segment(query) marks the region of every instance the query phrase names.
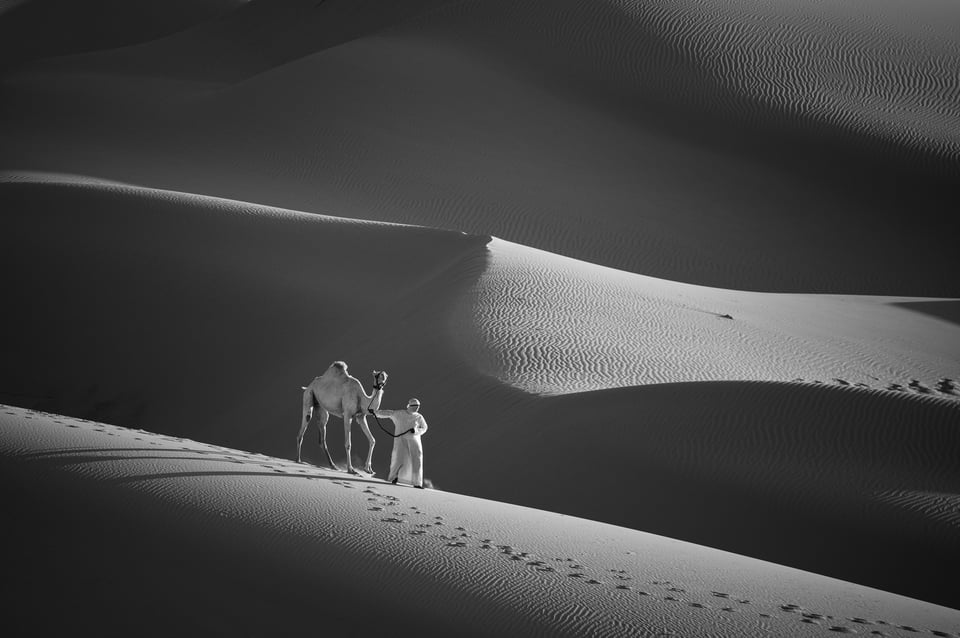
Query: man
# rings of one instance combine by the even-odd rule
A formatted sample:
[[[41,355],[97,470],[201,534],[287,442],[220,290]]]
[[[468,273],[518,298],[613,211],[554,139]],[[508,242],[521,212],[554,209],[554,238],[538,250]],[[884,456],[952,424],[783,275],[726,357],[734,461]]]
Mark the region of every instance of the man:
[[[408,402],[405,410],[368,410],[378,418],[388,418],[394,421],[396,427],[395,432],[401,435],[395,437],[388,477],[391,483],[396,484],[402,467],[407,465],[412,471],[412,482],[415,488],[423,489],[423,451],[421,437],[428,429],[427,421],[418,411],[420,407],[419,399],[411,398]]]

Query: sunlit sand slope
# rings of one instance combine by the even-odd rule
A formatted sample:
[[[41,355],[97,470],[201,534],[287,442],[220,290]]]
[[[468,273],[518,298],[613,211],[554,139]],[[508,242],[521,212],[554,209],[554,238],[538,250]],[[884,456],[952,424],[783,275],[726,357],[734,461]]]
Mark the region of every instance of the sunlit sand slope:
[[[950,348],[955,325],[876,299],[751,294],[683,285],[584,264],[484,236],[390,224],[363,222],[79,177],[21,173],[6,175],[0,189],[10,246],[2,253],[5,295],[2,388],[8,402],[295,459],[302,386],[338,358],[369,388],[373,368],[390,372],[383,406],[400,408],[411,395],[420,398],[429,421],[426,477],[444,489],[541,507],[721,547],[951,605],[941,581],[950,571],[927,576],[931,562],[955,555],[956,517],[952,514],[959,400],[935,388],[936,376],[957,378]],[[876,389],[915,373],[924,381],[903,392],[820,386],[859,382],[862,369],[884,380],[866,379]],[[343,427],[335,417],[328,426],[328,444],[336,462],[344,462]],[[370,421],[377,440],[373,466],[384,476],[391,441]],[[314,421],[302,446],[305,461],[325,464]],[[368,443],[354,427],[352,454],[365,457]],[[788,381],[796,374],[811,375],[796,383],[718,383],[725,380]]]
[[[420,491],[331,472],[243,450],[0,405],[0,483],[6,509],[5,624],[18,635],[48,635],[63,632],[155,636],[173,633],[298,635],[318,631],[342,635],[388,632],[435,636],[499,636],[515,634],[553,636],[800,636],[879,632],[886,636],[956,636],[960,631],[960,612],[818,575],[620,527],[439,491]],[[53,598],[58,613],[48,613]]]

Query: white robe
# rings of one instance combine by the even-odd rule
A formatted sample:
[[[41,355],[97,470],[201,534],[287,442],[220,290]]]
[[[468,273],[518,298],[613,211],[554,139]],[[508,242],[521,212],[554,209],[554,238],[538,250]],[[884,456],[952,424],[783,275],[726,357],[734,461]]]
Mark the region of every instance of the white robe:
[[[428,427],[426,420],[420,413],[403,410],[376,410],[376,417],[392,419],[395,424],[395,433],[405,432],[402,436],[394,438],[394,442],[388,479],[390,482],[396,478],[400,481],[417,486],[423,486],[423,450],[421,436],[427,431]]]

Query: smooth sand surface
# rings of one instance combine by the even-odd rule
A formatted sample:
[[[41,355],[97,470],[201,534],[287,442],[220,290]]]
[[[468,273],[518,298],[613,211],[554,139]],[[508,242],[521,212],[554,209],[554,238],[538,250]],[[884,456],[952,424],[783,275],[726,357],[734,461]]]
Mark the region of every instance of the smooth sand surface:
[[[308,630],[351,636],[383,631],[431,635],[658,636],[801,636],[858,633],[892,636],[958,635],[960,612],[818,575],[612,525],[440,491],[424,491],[346,475],[246,451],[8,406],[0,406],[0,445],[7,519],[8,561],[22,578],[16,584],[5,578],[6,626],[20,635],[48,635],[62,631],[94,631],[102,635],[167,635],[171,632],[212,635],[300,635]]]
[[[81,622],[103,633],[209,633],[389,632],[391,616],[430,634],[801,635],[848,631],[871,635],[958,635],[956,586],[960,560],[960,284],[953,219],[960,185],[960,8],[948,0],[891,1],[627,0],[273,0],[152,3],[146,22],[134,3],[27,0],[0,8],[0,402],[5,403],[0,462],[17,561],[5,599],[26,623]],[[356,478],[325,468],[314,421],[294,466],[302,387],[339,358],[369,391],[374,369],[390,373],[383,406],[396,409],[416,395],[432,428],[425,439],[427,492],[383,485],[392,443],[373,421],[375,479]],[[332,417],[326,431],[334,460],[345,463],[343,423]],[[354,427],[353,463],[365,456],[368,442]],[[580,562],[589,575],[568,577],[565,561]]]

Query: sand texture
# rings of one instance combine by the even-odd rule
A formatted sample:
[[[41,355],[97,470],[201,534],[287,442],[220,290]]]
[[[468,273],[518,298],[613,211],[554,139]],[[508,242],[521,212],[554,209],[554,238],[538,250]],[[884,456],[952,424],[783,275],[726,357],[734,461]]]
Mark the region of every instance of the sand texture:
[[[234,449],[1,405],[4,499],[17,518],[10,531],[19,551],[12,559],[25,576],[17,596],[32,590],[37,606],[10,608],[5,622],[20,635],[46,635],[60,631],[96,630],[111,636],[121,624],[141,635],[169,635],[169,631],[215,635],[291,635],[319,627],[340,635],[396,630],[433,635],[496,635],[607,636],[612,635],[745,636],[880,632],[885,636],[954,635],[960,630],[960,612],[829,578],[621,527],[435,490],[423,492]],[[43,614],[41,604],[55,581],[61,600],[57,614]],[[57,553],[42,571],[33,568],[38,553]],[[83,591],[95,590],[100,608],[87,605]],[[80,520],[76,533],[64,538],[63,526]],[[24,487],[45,500],[25,498]]]
[[[4,480],[5,614],[18,636],[85,631],[109,635],[371,633],[446,635],[695,636],[960,635],[960,261],[954,229],[960,186],[960,5],[950,0],[404,0],[218,0],[153,2],[18,0],[0,6],[0,402],[0,474]],[[319,418],[311,420],[296,464],[303,387],[340,359],[369,393],[375,369],[389,372],[382,407],[400,410],[415,395],[427,417],[425,491],[385,483],[392,442],[372,418],[374,476],[345,474],[348,439],[352,464],[360,467],[370,447],[360,428],[331,416],[325,431],[335,468],[320,448]]]

